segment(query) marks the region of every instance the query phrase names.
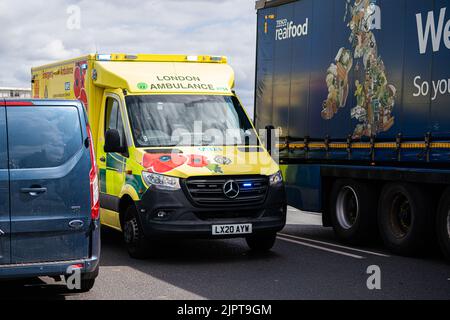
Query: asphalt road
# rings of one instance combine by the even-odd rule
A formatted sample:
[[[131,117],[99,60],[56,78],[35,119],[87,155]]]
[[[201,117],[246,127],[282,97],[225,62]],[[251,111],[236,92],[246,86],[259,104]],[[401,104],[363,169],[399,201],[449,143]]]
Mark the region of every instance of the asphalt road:
[[[244,240],[193,240],[159,244],[160,248],[153,258],[142,261],[130,259],[124,247],[119,233],[103,229],[102,257],[100,273],[93,291],[83,294],[68,293],[64,285],[46,278],[20,283],[1,284],[0,297],[25,299],[121,299],[235,299],[239,300],[256,299],[444,299],[450,299],[450,267],[437,252],[432,251],[426,256],[415,258],[398,257],[386,252],[380,244],[376,243],[366,248],[353,248],[340,245],[334,238],[332,230],[320,227],[320,216],[303,213],[290,209],[288,224],[281,234],[272,252],[265,254],[253,254],[249,252]],[[381,290],[368,290],[368,266],[380,267]]]

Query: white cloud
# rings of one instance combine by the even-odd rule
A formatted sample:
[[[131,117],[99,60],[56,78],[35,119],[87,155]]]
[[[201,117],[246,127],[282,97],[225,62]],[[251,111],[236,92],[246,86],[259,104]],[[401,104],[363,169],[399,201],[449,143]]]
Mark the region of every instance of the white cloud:
[[[68,59],[80,55],[80,50],[77,49],[67,50],[62,41],[63,40],[57,39],[52,40],[42,48],[37,49],[36,54],[44,59],[48,58],[55,60],[59,60]]]
[[[30,86],[30,67],[91,52],[161,53],[207,54],[228,56],[230,63],[236,71],[236,91],[252,114],[254,81],[256,14],[254,10],[254,0],[152,0],[148,1],[134,0],[123,1],[59,0],[36,1],[28,0],[2,0],[0,4],[0,20],[2,24],[0,35],[0,69],[0,86]],[[81,10],[81,28],[73,30],[67,29],[67,8],[71,5],[78,5]]]

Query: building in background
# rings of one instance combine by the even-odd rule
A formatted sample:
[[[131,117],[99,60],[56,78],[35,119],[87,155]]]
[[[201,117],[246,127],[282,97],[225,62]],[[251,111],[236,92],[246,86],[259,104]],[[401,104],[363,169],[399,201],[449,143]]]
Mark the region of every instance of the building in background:
[[[4,87],[0,87],[0,98],[22,98],[26,99],[31,98],[31,88],[18,88]]]

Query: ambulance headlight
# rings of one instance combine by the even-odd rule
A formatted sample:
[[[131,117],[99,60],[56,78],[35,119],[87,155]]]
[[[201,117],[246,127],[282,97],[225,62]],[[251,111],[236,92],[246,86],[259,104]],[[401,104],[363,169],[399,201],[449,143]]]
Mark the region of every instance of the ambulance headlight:
[[[182,187],[180,187],[180,182],[179,178],[162,175],[148,172],[143,171],[145,172],[142,172],[142,176],[145,183],[149,186],[153,186],[158,189],[161,190],[178,190]]]
[[[281,171],[279,171],[275,174],[270,176],[269,179],[270,185],[273,186],[281,185],[283,183],[283,179]]]

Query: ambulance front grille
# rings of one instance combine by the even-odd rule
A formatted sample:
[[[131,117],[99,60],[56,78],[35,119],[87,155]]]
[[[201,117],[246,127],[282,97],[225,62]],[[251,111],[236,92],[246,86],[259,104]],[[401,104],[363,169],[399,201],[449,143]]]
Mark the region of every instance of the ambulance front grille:
[[[255,205],[264,203],[268,189],[268,178],[264,176],[254,176],[235,176],[213,177],[198,177],[190,178],[185,181],[185,187],[189,197],[194,204],[198,206],[232,206]],[[239,187],[239,194],[234,198],[230,198],[225,195],[224,186],[228,181],[234,181]]]

